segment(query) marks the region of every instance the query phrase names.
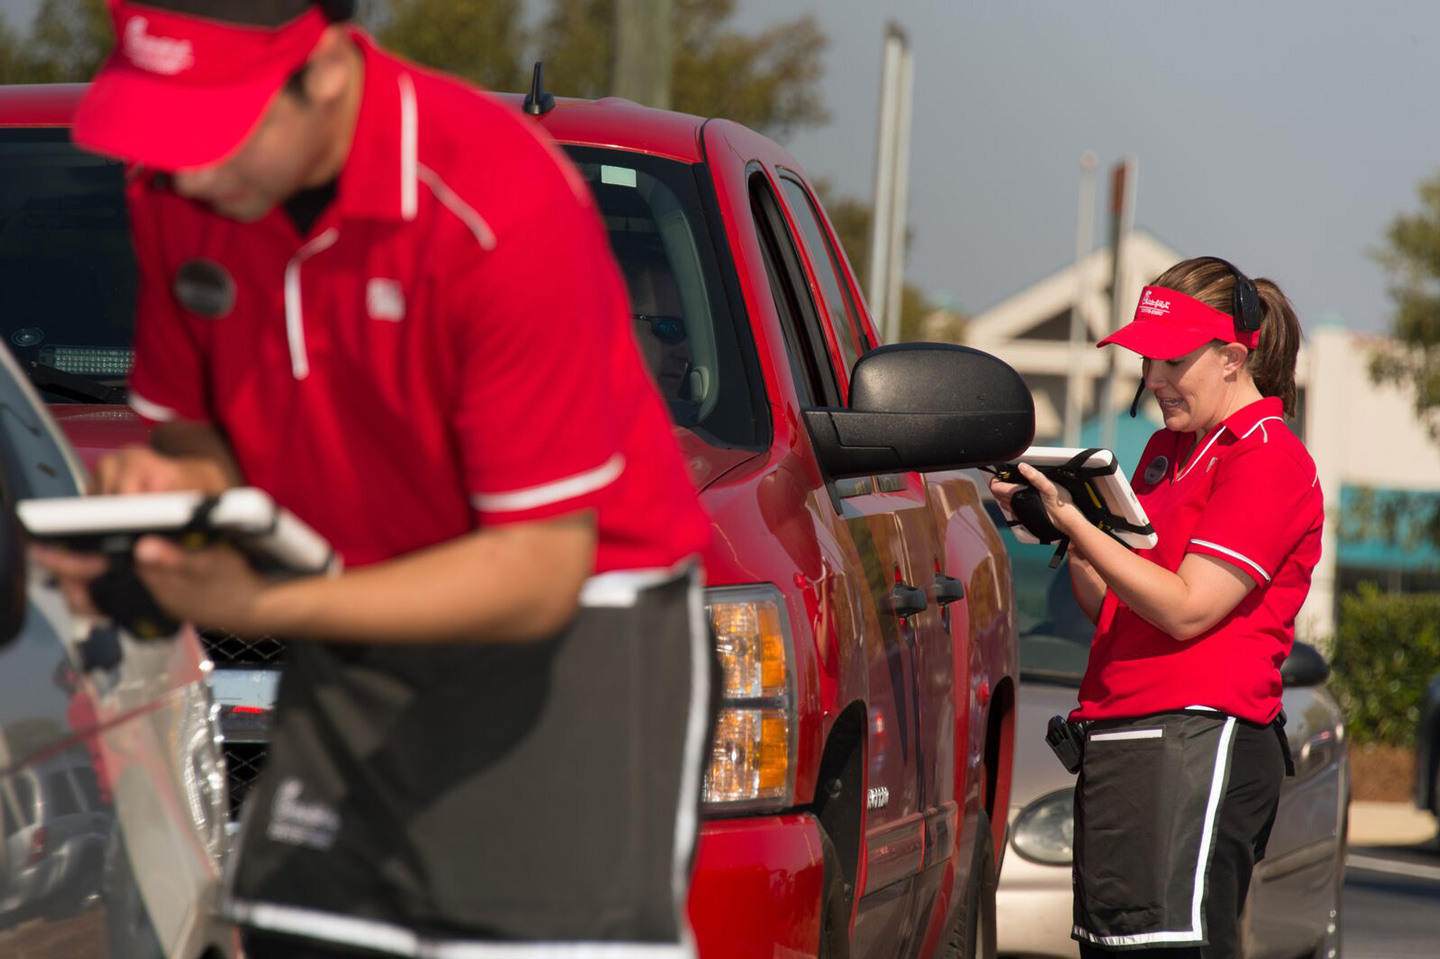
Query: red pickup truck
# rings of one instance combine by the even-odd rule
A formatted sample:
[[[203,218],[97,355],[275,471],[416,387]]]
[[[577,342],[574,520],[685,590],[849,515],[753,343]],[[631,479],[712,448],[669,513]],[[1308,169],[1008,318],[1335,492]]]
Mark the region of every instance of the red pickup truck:
[[[1009,791],[1018,661],[1009,561],[972,481],[956,470],[1016,456],[1033,435],[1033,405],[1022,380],[1000,360],[963,347],[917,344],[881,347],[851,270],[801,165],[778,145],[735,123],[651,110],[621,100],[561,101],[534,118],[568,153],[595,193],[631,294],[636,337],[672,412],[689,467],[716,527],[706,560],[709,604],[726,691],[705,781],[705,811],[689,909],[701,952],[708,957],[993,955],[993,901]],[[118,165],[77,153],[64,132],[82,87],[0,88],[0,331],[85,458],[144,437],[123,403],[135,283]],[[216,698],[224,705],[231,787],[237,801],[263,755],[265,718],[282,647],[209,634]]]

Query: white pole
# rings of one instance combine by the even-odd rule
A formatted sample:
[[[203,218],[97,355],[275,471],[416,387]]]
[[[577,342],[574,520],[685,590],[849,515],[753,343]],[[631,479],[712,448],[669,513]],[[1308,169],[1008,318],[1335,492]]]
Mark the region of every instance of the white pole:
[[[898,84],[894,171],[894,200],[890,216],[891,226],[888,286],[889,298],[885,313],[886,325],[886,343],[900,342],[908,217],[908,167],[909,163],[914,73],[913,54],[906,41],[901,52]]]
[[[1065,405],[1063,446],[1079,447],[1083,412],[1083,395],[1091,380],[1083,371],[1085,348],[1088,344],[1088,325],[1085,310],[1089,288],[1084,261],[1093,246],[1096,187],[1097,156],[1092,150],[1082,153],[1077,218],[1075,267],[1076,279],[1076,296],[1070,319],[1070,352]]]
[[[890,248],[890,216],[893,204],[893,177],[896,79],[899,71],[899,43],[895,24],[888,25],[883,51],[876,151],[876,163],[868,285],[868,297],[875,326],[881,337],[885,336],[885,310],[888,300],[886,287],[889,275],[888,253]]]
[[[1138,177],[1138,162],[1135,157],[1127,157],[1123,164],[1123,175],[1114,215],[1116,219],[1113,251],[1110,331],[1118,330],[1125,321],[1125,312],[1134,305],[1129,302],[1129,272],[1124,253],[1133,227]],[[1116,428],[1115,387],[1118,376],[1118,350],[1111,349],[1107,378],[1107,401],[1101,411],[1101,446],[1113,450],[1116,442]]]

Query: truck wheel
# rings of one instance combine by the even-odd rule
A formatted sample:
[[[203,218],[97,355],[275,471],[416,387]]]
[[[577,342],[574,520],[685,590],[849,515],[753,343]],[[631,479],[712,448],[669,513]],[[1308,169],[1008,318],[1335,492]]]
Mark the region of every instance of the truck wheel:
[[[983,810],[978,815],[976,824],[977,834],[964,900],[945,952],[946,959],[996,959],[996,895],[998,880],[991,830],[988,817]]]
[[[820,832],[824,865],[825,883],[818,953],[818,959],[849,959],[849,899],[846,894],[843,871],[835,847],[828,834],[822,828]]]

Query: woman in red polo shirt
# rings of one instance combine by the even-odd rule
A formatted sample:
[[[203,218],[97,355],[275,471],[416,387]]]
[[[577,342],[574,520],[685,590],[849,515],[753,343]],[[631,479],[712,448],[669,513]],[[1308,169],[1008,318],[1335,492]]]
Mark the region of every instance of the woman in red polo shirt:
[[[1051,522],[1068,538],[1073,592],[1097,628],[1073,720],[1087,733],[1075,807],[1075,927],[1083,956],[1103,956],[1116,949],[1139,955],[1230,957],[1239,955],[1238,922],[1254,864],[1264,853],[1289,757],[1282,730],[1280,666],[1292,646],[1294,625],[1320,554],[1322,499],[1312,458],[1284,422],[1296,413],[1294,374],[1300,338],[1299,321],[1283,292],[1269,279],[1252,281],[1226,261],[1204,256],[1172,267],[1145,289],[1132,322],[1100,343],[1122,345],[1143,357],[1143,385],[1159,403],[1166,427],[1151,437],[1135,473],[1134,488],[1159,537],[1155,548],[1133,552],[1090,523],[1040,473],[1022,464],[1021,472],[1040,494]],[[1006,507],[1017,485],[992,482],[994,496]]]

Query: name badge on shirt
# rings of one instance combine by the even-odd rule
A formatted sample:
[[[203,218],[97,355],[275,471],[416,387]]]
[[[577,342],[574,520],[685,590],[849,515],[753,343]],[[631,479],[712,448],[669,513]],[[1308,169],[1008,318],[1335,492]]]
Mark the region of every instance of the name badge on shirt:
[[[188,311],[206,319],[217,320],[226,317],[234,308],[236,297],[236,286],[233,277],[216,261],[206,258],[197,258],[185,261],[176,272],[172,286],[173,295],[179,304]]]
[[[1163,455],[1159,455],[1148,464],[1143,475],[1144,482],[1148,485],[1158,484],[1165,476],[1168,469],[1168,458]]]

